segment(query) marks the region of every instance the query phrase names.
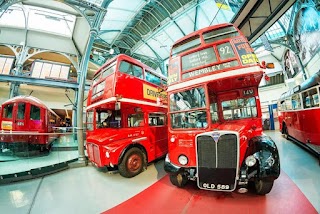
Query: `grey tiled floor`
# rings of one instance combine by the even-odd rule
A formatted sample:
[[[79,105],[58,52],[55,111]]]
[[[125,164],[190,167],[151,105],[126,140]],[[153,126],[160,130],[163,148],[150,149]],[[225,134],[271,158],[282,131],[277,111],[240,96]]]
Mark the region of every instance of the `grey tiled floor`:
[[[0,213],[17,213],[21,214],[28,213],[36,214],[51,213],[100,213],[115,206],[142,191],[160,179],[166,174],[163,170],[163,161],[161,160],[148,166],[147,170],[134,178],[128,179],[122,177],[118,174],[110,174],[99,171],[90,165],[86,167],[77,168],[73,168],[41,178],[27,181],[0,186]],[[300,189],[320,214],[320,168],[316,158],[296,145],[282,137],[278,131],[268,131],[264,132],[271,137],[277,144],[279,151],[282,171],[284,171]]]

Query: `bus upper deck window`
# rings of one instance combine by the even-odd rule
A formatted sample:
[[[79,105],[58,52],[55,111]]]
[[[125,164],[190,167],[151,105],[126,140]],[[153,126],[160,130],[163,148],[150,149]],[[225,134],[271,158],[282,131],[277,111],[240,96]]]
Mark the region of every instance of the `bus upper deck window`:
[[[200,37],[201,36],[197,35],[183,41],[179,43],[174,45],[172,49],[172,56],[176,55],[180,53],[191,49],[197,47],[201,44]]]
[[[119,68],[119,71],[124,73],[131,74],[132,74],[131,68],[131,64],[125,61],[121,61]]]
[[[231,26],[223,28],[217,29],[216,29],[203,33],[203,36],[206,43],[210,43],[224,39],[225,39],[238,36],[240,35],[238,31],[232,26]]]
[[[142,68],[138,66],[134,65],[133,66],[133,75],[139,78],[143,78],[142,72]]]
[[[148,71],[146,71],[146,79],[147,81],[160,86],[161,85],[161,81],[160,77],[157,76]]]
[[[142,68],[138,66],[137,66],[125,61],[121,61],[119,68],[119,71],[130,75],[135,76],[139,78],[140,78],[144,77],[142,75]]]
[[[102,78],[104,78],[108,76],[113,73],[114,73],[116,64],[114,62],[113,64],[109,66],[105,69],[104,69],[102,74]]]

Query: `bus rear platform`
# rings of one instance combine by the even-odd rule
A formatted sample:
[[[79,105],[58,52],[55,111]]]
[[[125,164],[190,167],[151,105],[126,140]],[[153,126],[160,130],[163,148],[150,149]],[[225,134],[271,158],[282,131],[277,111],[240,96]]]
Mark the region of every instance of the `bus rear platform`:
[[[59,172],[34,179],[7,184],[0,185],[0,207],[1,213],[101,213],[150,213],[154,214],[161,213],[320,213],[320,171],[317,158],[291,141],[286,139],[277,131],[265,131],[276,143],[280,154],[281,172],[279,179],[275,181],[274,186],[270,193],[264,196],[257,196],[250,189],[248,193],[242,194],[235,192],[219,192],[202,190],[198,189],[196,182],[189,182],[185,188],[177,188],[170,183],[168,175],[163,170],[163,160],[159,160],[149,165],[146,171],[130,179],[122,177],[117,173],[103,173],[90,164],[86,167],[70,168]]]

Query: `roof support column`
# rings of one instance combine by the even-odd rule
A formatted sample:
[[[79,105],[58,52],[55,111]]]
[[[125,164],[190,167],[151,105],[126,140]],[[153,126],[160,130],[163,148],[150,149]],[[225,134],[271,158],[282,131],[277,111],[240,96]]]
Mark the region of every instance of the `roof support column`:
[[[86,159],[84,151],[84,141],[83,134],[84,130],[83,125],[83,107],[84,99],[85,83],[87,74],[88,64],[92,47],[93,47],[94,40],[97,38],[100,27],[103,20],[106,14],[106,10],[100,10],[96,15],[95,20],[90,24],[91,30],[90,28],[90,33],[86,47],[86,51],[83,56],[81,60],[80,69],[80,76],[78,79],[79,86],[77,96],[77,128],[78,150],[78,164],[82,165],[86,165]],[[101,6],[103,8],[107,8],[107,7],[110,3],[113,0],[104,0]]]
[[[80,66],[80,70],[79,87],[77,95],[77,128],[78,150],[78,162],[85,163],[86,161],[85,155],[84,152],[84,143],[83,134],[84,130],[83,125],[83,106],[84,98],[85,84],[87,73],[88,64],[93,43],[98,34],[97,30],[93,29],[90,30],[90,35],[87,43],[85,55],[82,58]]]
[[[12,71],[12,75],[16,76],[20,76],[22,72],[23,68],[23,64],[26,58],[29,48],[27,48],[24,44],[20,53],[17,57],[15,67]],[[21,83],[15,82],[11,82],[10,87],[9,98],[12,98],[20,94],[18,92],[20,84]]]

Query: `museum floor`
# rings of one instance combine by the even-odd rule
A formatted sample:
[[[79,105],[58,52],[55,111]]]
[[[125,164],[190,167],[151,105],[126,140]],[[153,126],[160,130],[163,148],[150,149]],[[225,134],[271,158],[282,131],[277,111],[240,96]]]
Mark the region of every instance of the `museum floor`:
[[[216,192],[201,190],[197,188],[195,183],[191,182],[183,189],[177,188],[171,185],[168,177],[163,169],[163,159],[151,164],[146,171],[136,177],[129,179],[121,177],[118,173],[112,174],[102,172],[90,165],[86,167],[72,168],[50,175],[35,179],[0,186],[0,213],[11,214],[17,213],[21,214],[66,213],[153,213],[238,213],[320,213],[320,168],[318,159],[296,145],[282,137],[278,131],[267,131],[266,133],[276,142],[279,150],[282,171],[280,177],[275,182],[272,190],[267,196],[258,196],[250,192],[245,194]]]

